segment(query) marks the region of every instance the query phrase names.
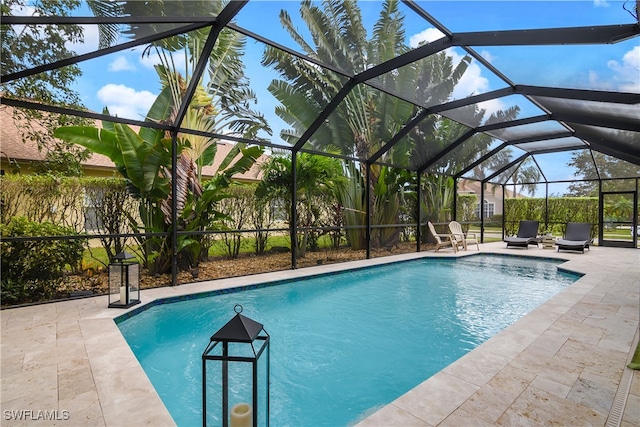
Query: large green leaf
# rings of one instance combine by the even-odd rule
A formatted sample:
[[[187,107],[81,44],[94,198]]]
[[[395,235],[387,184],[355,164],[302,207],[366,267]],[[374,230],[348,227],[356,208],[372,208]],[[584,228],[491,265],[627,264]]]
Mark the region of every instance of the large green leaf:
[[[231,163],[240,153],[240,149],[243,144],[239,143],[235,144],[227,154],[223,160],[220,164],[218,168],[218,172],[224,171]]]
[[[155,189],[160,192],[156,196],[161,198],[168,194],[168,189],[169,179],[161,176],[161,167],[171,165],[171,154],[162,143],[157,143],[151,147],[144,158],[142,168],[144,176],[144,187],[145,191],[150,192]]]
[[[59,128],[54,131],[54,137],[83,146],[99,154],[105,155],[113,161],[116,165],[123,164],[123,159],[119,147],[116,134],[107,130],[88,126],[68,126]]]
[[[234,175],[238,173],[243,173],[249,170],[254,165],[256,161],[263,153],[263,151],[260,147],[256,146],[245,148],[245,144],[236,144],[228,154],[220,165],[219,170],[230,179]],[[243,155],[231,165],[230,164],[239,154]]]
[[[215,158],[215,156],[217,152],[217,143],[213,143],[207,147],[203,153],[199,161],[203,166],[212,164]]]
[[[102,128],[112,132],[114,133],[116,132],[115,128],[115,124],[116,123],[104,120],[102,122]],[[107,107],[104,107],[102,113],[103,114],[108,116],[111,114],[110,113]]]
[[[122,155],[123,162],[126,168],[128,177],[133,184],[140,189],[143,197],[148,190],[145,184],[145,180],[143,168],[144,158],[146,157],[145,148],[141,138],[129,126],[117,123],[115,126],[119,144]]]
[[[171,111],[174,106],[174,104],[170,86],[165,86],[152,105],[147,114],[147,119],[157,123],[165,120],[171,116]]]

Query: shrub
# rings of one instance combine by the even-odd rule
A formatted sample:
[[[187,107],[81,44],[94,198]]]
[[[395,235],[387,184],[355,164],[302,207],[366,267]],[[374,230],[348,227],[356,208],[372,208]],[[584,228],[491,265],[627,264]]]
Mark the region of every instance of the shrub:
[[[1,263],[3,282],[11,280],[23,283],[31,281],[48,281],[57,279],[63,276],[66,269],[70,267],[75,270],[81,261],[85,244],[80,240],[60,240],[36,240],[2,241],[0,245]],[[13,217],[9,223],[0,225],[0,234],[3,238],[14,237],[32,237],[78,235],[73,228],[58,226],[48,222],[39,223],[31,221],[23,217]]]
[[[505,200],[504,212],[505,218],[505,234],[509,235],[513,235],[517,232],[518,226],[520,220],[538,220],[540,223],[540,231],[552,231],[556,233],[564,234],[566,223],[571,222],[587,222],[593,224],[598,224],[598,197],[551,197],[546,202],[544,198],[531,198],[509,199]],[[547,213],[548,223],[545,223],[545,206],[549,205]]]
[[[458,220],[462,222],[462,227],[464,232],[468,232],[469,228],[468,222],[472,221],[476,219],[475,214],[475,208],[478,202],[477,198],[475,194],[460,194],[457,198],[457,215]]]
[[[46,175],[5,175],[0,179],[1,185],[0,193],[2,200],[2,211],[1,220],[2,224],[8,224],[14,216],[23,216],[34,222],[48,222],[74,228],[77,232],[83,229],[83,200],[82,181],[77,178],[61,177]]]
[[[35,280],[21,281],[3,277],[1,283],[1,298],[3,306],[7,306],[54,299],[53,298],[58,296],[57,287],[63,279],[58,279],[51,281]]]
[[[253,205],[255,187],[240,185],[236,185],[228,187],[227,192],[230,197],[225,198],[218,202],[217,208],[225,215],[222,221],[223,229],[232,230],[238,230],[243,229],[250,220],[251,209]],[[228,257],[236,259],[239,255],[242,243],[243,234],[239,233],[224,233],[222,236],[222,242]]]
[[[29,220],[39,223],[47,222],[62,226],[74,228],[76,232],[89,232],[102,235],[99,239],[107,254],[109,260],[124,249],[127,238],[115,236],[132,232],[131,222],[137,222],[138,200],[132,198],[126,188],[126,182],[123,178],[83,177],[60,177],[48,175],[16,175],[0,176],[0,198],[2,205],[0,212],[0,223],[7,224],[15,217],[23,216]]]
[[[99,239],[107,255],[107,261],[112,260],[114,256],[125,249],[127,237],[115,237],[119,234],[131,233],[130,223],[135,220],[135,213],[137,209],[137,201],[130,196],[126,188],[126,180],[119,178],[82,178],[81,182],[83,186],[86,201],[89,206],[85,208],[85,222],[91,231],[102,235]],[[98,258],[94,258],[105,266],[108,265]]]

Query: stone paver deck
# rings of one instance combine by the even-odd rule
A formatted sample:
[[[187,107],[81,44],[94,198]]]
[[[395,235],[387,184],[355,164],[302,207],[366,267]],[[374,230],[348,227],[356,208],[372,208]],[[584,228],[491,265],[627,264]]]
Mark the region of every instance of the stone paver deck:
[[[530,256],[556,257],[568,260],[561,267],[586,274],[569,287],[473,351],[359,423],[357,427],[380,426],[475,426],[581,425],[640,427],[640,374],[625,367],[637,342],[640,311],[640,250],[594,247],[584,254],[537,249],[505,249],[502,243],[480,244],[482,252]],[[64,302],[4,310],[0,314],[1,338],[1,426],[171,426],[175,424],[113,321],[123,310],[107,309],[107,297],[96,297]],[[452,251],[442,250],[438,253],[427,252],[295,270],[142,291],[143,303],[159,298],[238,286],[423,256],[452,256]]]

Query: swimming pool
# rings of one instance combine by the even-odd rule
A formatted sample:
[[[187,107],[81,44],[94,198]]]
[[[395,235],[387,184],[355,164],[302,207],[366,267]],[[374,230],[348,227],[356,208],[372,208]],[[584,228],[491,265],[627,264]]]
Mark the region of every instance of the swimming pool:
[[[238,303],[244,307],[243,314],[263,324],[271,337],[271,424],[279,426],[336,426],[353,424],[378,408],[387,404],[465,354],[576,280],[580,276],[557,270],[556,261],[504,256],[476,255],[457,259],[427,258],[314,277],[290,283],[191,299],[169,304],[158,304],[131,317],[118,319],[118,326],[174,419],[179,426],[201,425],[201,355],[211,336],[234,315],[233,306]]]

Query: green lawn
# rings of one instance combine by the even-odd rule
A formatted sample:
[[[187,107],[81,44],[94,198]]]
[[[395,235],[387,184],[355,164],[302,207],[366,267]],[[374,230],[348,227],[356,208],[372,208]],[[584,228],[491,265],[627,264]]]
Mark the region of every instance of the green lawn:
[[[109,263],[105,250],[101,247],[96,247],[89,250],[85,250],[82,263],[83,269],[100,269]],[[274,235],[269,237],[267,245],[267,251],[274,247],[285,247],[290,248],[290,239],[288,235]],[[631,240],[631,234],[629,230],[625,229],[614,229],[610,230],[605,230],[605,238],[624,240]],[[502,231],[500,227],[485,227],[484,242],[491,242],[502,241],[501,235]],[[226,256],[227,254],[222,240],[216,240],[209,251],[209,257],[217,257]],[[247,254],[254,253],[255,243],[255,238],[251,237],[244,237],[241,242],[240,254]],[[318,243],[319,247],[323,249],[331,247],[331,240],[329,236],[325,235],[319,238]],[[479,227],[470,226],[469,232],[476,233],[479,238],[480,232]]]
[[[82,265],[83,269],[101,269],[108,264],[108,258],[105,249],[101,247],[96,247],[84,250]],[[276,235],[269,236],[267,244],[267,251],[274,247],[283,247],[290,248],[290,239],[288,235]],[[255,238],[251,237],[244,237],[241,242],[240,247],[240,254],[247,254],[254,253],[255,249]],[[218,257],[227,255],[226,249],[222,240],[216,240],[209,251],[209,257]],[[330,237],[325,235],[318,238],[318,244],[321,249],[331,247],[332,243]],[[130,247],[127,251],[133,253]]]

